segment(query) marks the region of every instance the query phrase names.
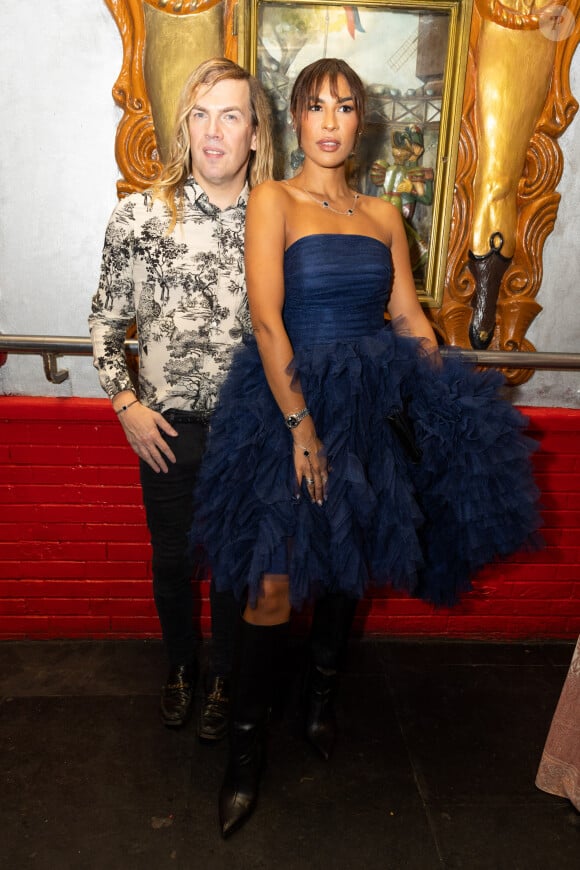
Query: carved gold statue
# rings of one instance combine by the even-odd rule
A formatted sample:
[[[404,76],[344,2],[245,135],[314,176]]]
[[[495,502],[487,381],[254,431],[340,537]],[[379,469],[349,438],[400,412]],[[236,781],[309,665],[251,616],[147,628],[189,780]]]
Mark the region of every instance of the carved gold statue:
[[[161,160],[165,159],[167,146],[172,134],[172,128],[178,96],[190,71],[207,57],[208,50],[216,55],[223,55],[223,8],[219,0],[207,0],[197,3],[161,3],[150,0],[143,4],[146,36],[144,51],[144,75],[153,115],[157,145]]]
[[[540,14],[543,8],[554,4],[549,0],[508,0],[503,4],[493,0],[476,0],[483,18],[477,52],[476,116],[478,159],[473,188],[473,218],[469,256],[469,267],[475,279],[475,291],[472,301],[473,312],[469,332],[471,344],[476,350],[489,347],[495,327],[496,306],[501,280],[511,261],[516,244],[518,184],[523,172],[528,146],[548,95],[556,48],[556,40],[547,38],[540,28]]]

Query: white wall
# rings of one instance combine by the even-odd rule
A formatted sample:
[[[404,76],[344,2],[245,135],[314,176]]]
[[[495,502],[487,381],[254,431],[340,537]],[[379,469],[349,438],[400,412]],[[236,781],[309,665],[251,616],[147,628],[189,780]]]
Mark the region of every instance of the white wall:
[[[116,184],[119,174],[114,158],[114,138],[120,114],[110,94],[122,62],[122,44],[116,25],[102,0],[86,3],[52,0],[41,4],[5,4],[0,19],[0,116],[2,123],[0,151],[0,333],[88,336],[87,319],[91,297],[96,287],[104,229],[116,199]],[[580,352],[580,245],[578,241],[580,208],[580,121],[576,120],[561,139],[566,168],[559,188],[562,198],[555,231],[549,238],[544,251],[544,278],[538,301],[545,308],[527,334],[538,350]],[[0,393],[55,396],[103,396],[89,358],[64,357],[59,365],[70,370],[70,378],[61,385],[51,385],[44,377],[40,357],[10,355],[5,366],[0,368]],[[547,372],[536,374],[528,384],[514,392],[518,403],[580,407],[580,373]],[[573,94],[580,97],[580,51],[572,62],[571,79]]]
[[[580,112],[558,141],[564,155],[564,169],[558,189],[561,197],[555,229],[548,237],[544,248],[542,285],[536,301],[544,307],[526,334],[537,350],[580,353]],[[580,371],[570,372],[542,371],[536,373],[526,385],[513,391],[512,398],[518,404],[580,408]],[[571,91],[580,101],[580,50],[573,57],[570,73]]]
[[[120,114],[110,93],[121,67],[122,47],[120,35],[113,19],[103,1],[81,2],[51,0],[41,4],[5,4],[0,19],[0,115],[3,124],[0,145],[0,332],[11,334],[69,335],[88,336],[87,316],[97,280],[105,226],[116,199],[116,181],[119,175],[114,156],[114,137]],[[0,371],[0,393],[57,396],[103,396],[89,357],[63,358],[60,365],[70,370],[70,379],[55,387],[44,378],[41,358],[11,355]]]

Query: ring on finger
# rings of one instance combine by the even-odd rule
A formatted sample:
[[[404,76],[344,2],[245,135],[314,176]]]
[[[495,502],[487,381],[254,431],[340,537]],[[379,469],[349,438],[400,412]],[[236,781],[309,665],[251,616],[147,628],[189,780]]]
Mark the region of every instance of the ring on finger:
[[[310,486],[314,484],[314,480],[310,478],[305,478],[307,485]]]

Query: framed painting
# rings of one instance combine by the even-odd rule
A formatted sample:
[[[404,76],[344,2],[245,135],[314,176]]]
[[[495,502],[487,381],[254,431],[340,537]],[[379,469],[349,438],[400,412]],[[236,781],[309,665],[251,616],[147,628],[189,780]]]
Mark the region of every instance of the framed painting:
[[[270,98],[273,109],[278,178],[290,177],[299,170],[302,157],[289,116],[289,99],[294,80],[301,68],[321,57],[342,57],[358,72],[366,86],[368,100],[364,131],[350,168],[352,185],[362,192],[387,199],[399,209],[405,222],[417,292],[424,305],[439,307],[444,290],[445,271],[472,8],[472,0],[379,0],[347,6],[333,0],[314,4],[305,0],[251,0],[248,57],[250,69],[262,82]]]

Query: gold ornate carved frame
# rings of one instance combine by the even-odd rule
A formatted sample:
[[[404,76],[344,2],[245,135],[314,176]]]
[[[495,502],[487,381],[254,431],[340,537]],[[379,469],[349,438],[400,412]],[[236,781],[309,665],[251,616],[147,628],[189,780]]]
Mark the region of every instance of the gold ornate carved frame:
[[[573,119],[579,105],[569,90],[570,62],[580,39],[579,0],[550,4],[545,0],[475,0],[471,21],[453,191],[446,231],[449,235],[440,305],[427,310],[443,341],[455,346],[516,350],[535,350],[524,334],[541,309],[536,297],[543,277],[542,254],[545,240],[554,227],[560,196],[556,191],[564,166],[557,140]],[[157,175],[178,88],[190,69],[207,57],[223,54],[249,67],[250,3],[239,0],[104,0],[119,28],[123,45],[123,64],[112,93],[123,114],[117,130],[115,153],[122,177],[118,184],[118,195],[149,187]],[[530,370],[510,370],[505,373],[512,384],[522,383],[531,376]],[[497,58],[516,60],[498,71]],[[506,156],[500,165],[494,158],[502,149]]]

